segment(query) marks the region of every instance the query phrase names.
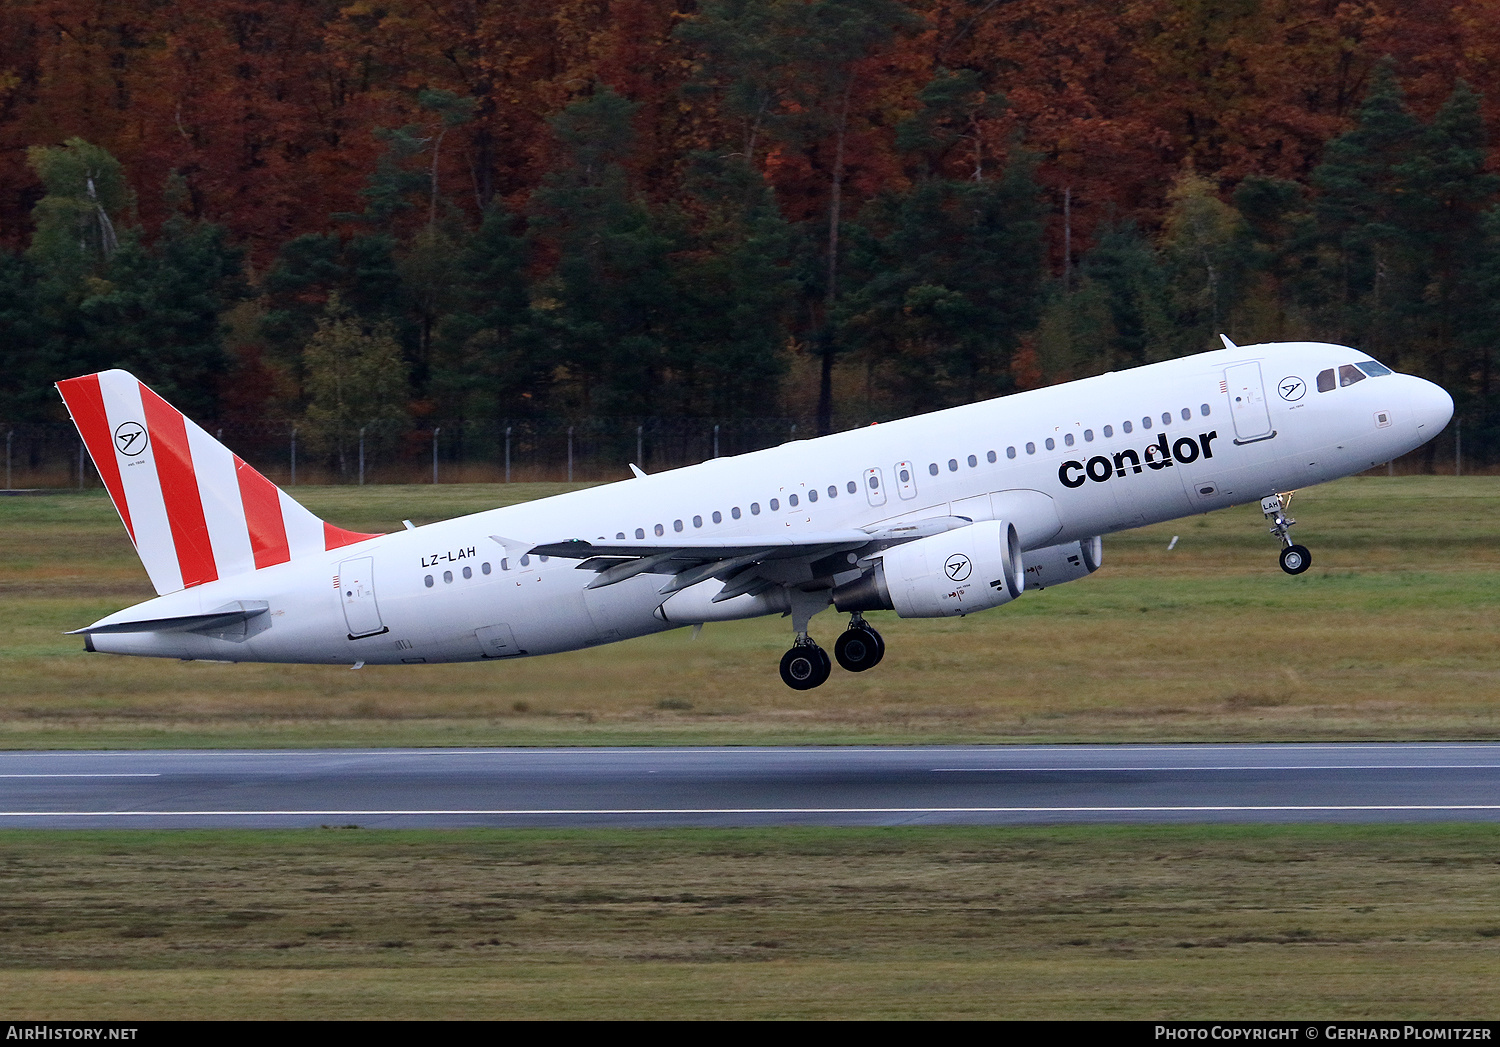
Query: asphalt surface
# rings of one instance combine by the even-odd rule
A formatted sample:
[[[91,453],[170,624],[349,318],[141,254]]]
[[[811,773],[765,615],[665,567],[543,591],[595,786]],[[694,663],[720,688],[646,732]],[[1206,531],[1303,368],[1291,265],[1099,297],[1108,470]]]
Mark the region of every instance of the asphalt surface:
[[[1013,824],[1112,822],[1500,821],[1500,743],[1118,746],[662,748],[31,752],[0,752],[0,828],[243,827],[673,826]]]

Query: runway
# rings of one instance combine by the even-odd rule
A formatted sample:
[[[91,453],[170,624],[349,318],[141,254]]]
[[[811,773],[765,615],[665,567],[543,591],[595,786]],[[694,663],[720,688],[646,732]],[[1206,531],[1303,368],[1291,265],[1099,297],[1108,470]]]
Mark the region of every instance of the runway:
[[[0,752],[0,828],[301,827],[327,825],[374,827],[629,827],[802,825],[1038,824],[1108,822],[1500,821],[1500,743],[1389,744],[493,749]]]

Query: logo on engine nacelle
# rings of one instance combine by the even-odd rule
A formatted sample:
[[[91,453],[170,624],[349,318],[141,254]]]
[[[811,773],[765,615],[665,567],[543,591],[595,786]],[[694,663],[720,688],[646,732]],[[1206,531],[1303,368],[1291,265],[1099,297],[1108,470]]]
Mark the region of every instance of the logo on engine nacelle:
[[[946,560],[944,567],[947,577],[953,581],[962,581],[968,578],[972,571],[972,564],[969,558],[963,554],[954,554]]]

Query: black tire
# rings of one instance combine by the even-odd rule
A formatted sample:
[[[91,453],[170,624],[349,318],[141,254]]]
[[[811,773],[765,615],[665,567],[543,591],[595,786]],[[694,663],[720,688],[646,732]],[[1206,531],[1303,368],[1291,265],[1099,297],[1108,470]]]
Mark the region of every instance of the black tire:
[[[1297,575],[1306,571],[1312,565],[1312,558],[1310,552],[1304,545],[1293,545],[1285,548],[1281,551],[1279,562],[1282,570],[1290,575]]]
[[[834,655],[839,664],[846,670],[852,672],[862,672],[872,668],[880,661],[883,654],[883,642],[875,631],[867,628],[857,627],[848,630],[839,637],[834,646]]]
[[[826,652],[819,647],[810,644],[796,646],[788,650],[781,659],[780,672],[782,679],[789,687],[799,690],[810,690],[826,682],[831,672],[831,662]]]

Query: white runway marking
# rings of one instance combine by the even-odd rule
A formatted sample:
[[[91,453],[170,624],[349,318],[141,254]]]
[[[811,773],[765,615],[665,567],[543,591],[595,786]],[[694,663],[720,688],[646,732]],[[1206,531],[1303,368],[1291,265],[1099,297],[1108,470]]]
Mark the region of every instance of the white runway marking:
[[[134,778],[157,777],[162,775],[158,772],[122,772],[120,773],[6,773],[0,774],[0,778],[125,778]]]

